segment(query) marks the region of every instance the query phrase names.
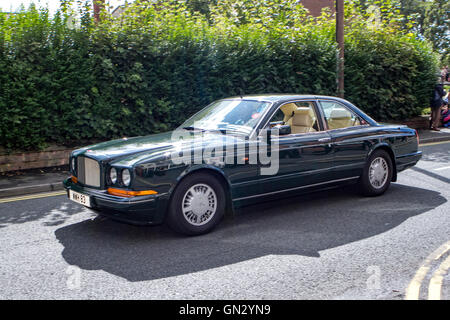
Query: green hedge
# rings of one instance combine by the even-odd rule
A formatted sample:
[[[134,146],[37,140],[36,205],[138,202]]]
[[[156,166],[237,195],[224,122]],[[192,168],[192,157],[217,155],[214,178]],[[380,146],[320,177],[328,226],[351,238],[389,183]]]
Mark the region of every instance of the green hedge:
[[[172,129],[212,100],[233,95],[257,93],[296,93],[336,95],[336,49],[333,36],[333,24],[325,19],[320,23],[306,23],[284,29],[274,24],[262,27],[254,22],[246,25],[232,25],[228,19],[213,11],[213,19],[189,14],[177,5],[164,10],[134,8],[122,16],[119,21],[106,19],[99,26],[93,26],[87,13],[80,27],[74,28],[68,27],[68,17],[60,13],[51,19],[46,13],[30,9],[10,18],[0,15],[0,144],[7,149],[39,149],[49,143],[68,144],[126,136],[143,135]],[[409,36],[361,29],[348,35],[346,46],[346,97],[378,120],[400,120],[420,114],[421,109],[427,105],[434,79],[436,59],[428,45]]]

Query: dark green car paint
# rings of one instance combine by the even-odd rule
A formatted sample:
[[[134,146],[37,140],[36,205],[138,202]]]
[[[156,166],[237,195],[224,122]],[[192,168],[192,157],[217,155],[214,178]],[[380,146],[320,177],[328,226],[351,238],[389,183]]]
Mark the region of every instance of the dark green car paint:
[[[403,125],[380,125],[346,100],[333,97],[286,95],[261,95],[228,99],[258,100],[272,102],[270,110],[264,115],[250,138],[238,135],[230,136],[215,132],[207,133],[204,140],[200,141],[194,139],[183,141],[182,147],[203,150],[206,144],[224,144],[233,143],[247,146],[245,158],[249,157],[248,150],[249,144],[261,145],[265,143],[257,135],[276,110],[284,103],[304,100],[318,103],[322,99],[337,101],[358,114],[367,123],[362,126],[285,136],[279,138],[279,172],[273,176],[260,176],[260,165],[247,163],[243,158],[233,164],[209,164],[205,163],[186,165],[174,164],[171,160],[170,154],[179,148],[171,139],[171,132],[140,137],[120,139],[85,147],[72,152],[71,157],[83,156],[97,160],[100,165],[101,184],[99,188],[86,187],[79,183],[76,184],[69,178],[64,181],[65,188],[89,195],[94,209],[100,213],[122,221],[141,224],[158,224],[163,221],[170,201],[170,196],[180,180],[186,176],[200,170],[207,170],[221,180],[234,206],[246,204],[252,201],[257,201],[266,195],[275,194],[288,190],[309,190],[309,187],[321,188],[340,183],[357,181],[363,170],[369,156],[376,149],[383,148],[391,154],[395,170],[393,180],[396,180],[396,173],[416,164],[421,157],[415,131]],[[127,189],[132,190],[155,190],[159,194],[126,198],[114,196],[106,193],[106,188],[112,186],[107,177],[112,164],[116,167],[130,169],[132,175],[131,184]],[[119,184],[112,187],[125,188]],[[326,124],[320,123],[322,129]]]

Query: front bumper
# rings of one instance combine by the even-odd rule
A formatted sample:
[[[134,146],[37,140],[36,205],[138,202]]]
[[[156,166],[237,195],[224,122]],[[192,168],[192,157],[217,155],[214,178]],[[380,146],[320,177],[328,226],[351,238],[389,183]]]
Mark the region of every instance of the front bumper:
[[[69,189],[89,196],[91,204],[90,209],[99,214],[120,221],[133,224],[146,225],[160,224],[163,222],[168,200],[167,194],[163,194],[140,196],[132,197],[128,198],[111,195],[106,192],[106,190],[101,190],[85,187],[75,183],[69,178],[63,181],[63,185],[69,197]]]

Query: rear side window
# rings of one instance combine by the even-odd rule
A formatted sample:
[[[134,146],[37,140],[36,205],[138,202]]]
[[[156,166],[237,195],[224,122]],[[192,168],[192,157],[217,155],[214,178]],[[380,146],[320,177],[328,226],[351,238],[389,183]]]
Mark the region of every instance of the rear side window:
[[[360,117],[343,105],[335,102],[329,101],[320,101],[320,107],[324,116],[326,124],[329,130],[336,129],[358,126],[362,124]]]

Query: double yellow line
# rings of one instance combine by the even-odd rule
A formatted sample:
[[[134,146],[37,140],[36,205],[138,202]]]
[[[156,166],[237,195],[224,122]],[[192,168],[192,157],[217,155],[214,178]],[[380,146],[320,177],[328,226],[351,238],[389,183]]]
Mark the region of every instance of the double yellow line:
[[[437,141],[439,142],[435,142],[423,143],[419,144],[419,147],[424,146],[436,145],[441,144],[450,143],[450,141]]]
[[[450,240],[442,245],[427,257],[420,267],[411,281],[406,291],[405,300],[419,300],[420,289],[424,279],[431,269],[433,263],[439,262],[440,259],[448,252],[450,252]],[[440,300],[443,280],[444,277],[450,268],[450,254],[438,267],[434,272],[429,282],[428,291],[428,300]]]
[[[67,194],[67,192],[65,191],[54,191],[56,192],[45,193],[35,194],[24,196],[12,197],[8,198],[0,199],[0,203],[14,202],[17,201],[35,199],[49,197],[63,195]]]

